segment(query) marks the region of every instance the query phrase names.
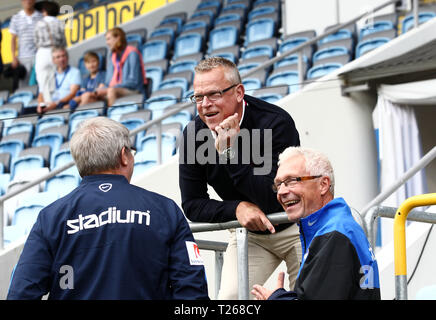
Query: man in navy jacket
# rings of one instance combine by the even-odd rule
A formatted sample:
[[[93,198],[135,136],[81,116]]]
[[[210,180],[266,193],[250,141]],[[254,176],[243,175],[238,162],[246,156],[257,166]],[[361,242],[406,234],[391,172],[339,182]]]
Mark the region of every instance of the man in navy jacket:
[[[117,122],[104,117],[98,117],[86,121],[74,134],[69,144],[79,172],[83,179],[79,187],[66,196],[56,201],[42,210],[27,240],[13,275],[7,299],[39,299],[49,292],[49,299],[209,299],[203,263],[199,251],[183,213],[172,200],[130,184],[134,163],[128,129]]]
[[[343,300],[375,300],[380,299],[380,292],[378,266],[373,252],[363,230],[353,217],[350,208],[342,198],[334,198],[334,176],[332,167],[326,156],[319,152],[311,149],[290,147],[280,155],[279,167],[274,182],[274,188],[277,192],[277,199],[287,214],[290,221],[298,222],[303,252],[303,258],[297,279],[293,291],[284,291],[283,286],[283,274],[279,275],[277,290],[273,292],[259,285],[253,287],[252,294],[258,299],[285,299],[324,300],[328,299]]]

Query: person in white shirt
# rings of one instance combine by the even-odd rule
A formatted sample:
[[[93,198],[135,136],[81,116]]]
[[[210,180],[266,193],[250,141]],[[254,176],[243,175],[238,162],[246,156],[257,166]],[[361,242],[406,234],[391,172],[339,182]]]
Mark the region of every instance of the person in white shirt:
[[[24,8],[12,17],[10,22],[9,31],[11,35],[11,45],[12,61],[11,65],[13,69],[17,68],[20,65],[24,66],[27,72],[26,77],[19,82],[20,87],[28,85],[31,72],[34,63],[36,48],[34,41],[34,30],[37,22],[43,18],[43,15],[35,9],[35,0],[21,0],[22,8]]]

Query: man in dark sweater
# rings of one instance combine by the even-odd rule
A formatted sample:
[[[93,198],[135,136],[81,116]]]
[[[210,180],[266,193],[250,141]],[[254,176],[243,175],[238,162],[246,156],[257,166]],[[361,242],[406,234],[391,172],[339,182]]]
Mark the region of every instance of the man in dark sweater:
[[[286,262],[290,284],[293,285],[298,271],[301,253],[297,226],[290,224],[273,226],[265,214],[283,211],[271,188],[277,169],[278,154],[288,147],[299,145],[299,136],[292,118],[287,112],[276,106],[246,94],[236,65],[224,58],[213,57],[202,61],[195,67],[194,94],[190,99],[197,105],[198,115],[184,130],[183,144],[180,150],[179,181],[184,212],[191,221],[202,222],[223,222],[237,219],[243,227],[248,228],[249,284],[264,283],[282,260]],[[218,299],[237,299],[237,253],[235,232],[231,229],[228,247],[224,257],[222,280]],[[210,199],[207,188],[210,184],[221,199]]]

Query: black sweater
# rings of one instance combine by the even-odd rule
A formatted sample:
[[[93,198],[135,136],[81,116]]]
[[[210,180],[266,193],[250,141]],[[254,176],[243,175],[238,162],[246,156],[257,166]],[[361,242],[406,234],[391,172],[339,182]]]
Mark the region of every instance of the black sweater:
[[[243,120],[241,124],[241,131],[249,132],[251,156],[249,162],[246,157],[246,143],[239,143],[237,153],[237,163],[219,163],[219,157],[214,147],[214,141],[211,132],[198,116],[186,127],[183,133],[183,143],[180,149],[179,178],[183,209],[187,217],[192,221],[217,223],[236,219],[236,208],[241,201],[246,201],[256,204],[266,214],[283,211],[271,187],[277,171],[278,155],[289,146],[296,146],[300,145],[299,136],[292,118],[286,111],[277,106],[245,94],[244,98],[247,103]],[[207,184],[213,187],[223,201],[211,200],[207,191]],[[259,163],[258,149],[270,164]],[[270,173],[261,175],[255,174],[256,170],[267,171],[267,167],[271,167]],[[209,160],[206,164],[200,159],[199,154],[206,154]],[[253,135],[253,129],[260,129],[260,139]],[[265,144],[271,151],[270,155],[263,154]],[[195,126],[196,141],[194,146],[193,126]],[[271,129],[271,136],[262,129]],[[203,138],[199,137],[198,133],[202,128]],[[207,145],[212,154],[204,151]],[[273,138],[266,141],[263,138],[269,136]],[[193,159],[194,151],[197,156]],[[187,138],[189,131],[189,141]]]

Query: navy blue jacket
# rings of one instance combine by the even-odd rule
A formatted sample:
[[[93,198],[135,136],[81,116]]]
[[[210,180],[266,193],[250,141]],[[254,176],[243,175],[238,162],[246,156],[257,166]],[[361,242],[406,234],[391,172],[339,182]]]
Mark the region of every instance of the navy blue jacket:
[[[352,216],[350,208],[342,198],[337,198],[332,200],[319,210],[299,221],[300,237],[303,253],[303,258],[293,291],[288,292],[283,289],[276,290],[268,299],[287,299],[320,300],[332,299],[337,300],[367,300],[380,299],[379,273],[377,263],[371,247],[362,229]]]
[[[8,299],[38,299],[50,291],[49,299],[208,299],[208,293],[204,267],[189,226],[182,212],[173,201],[160,195],[129,184],[125,176],[115,175],[94,175],[85,177],[79,187],[66,196],[56,201],[42,210],[26,242],[12,278]]]

